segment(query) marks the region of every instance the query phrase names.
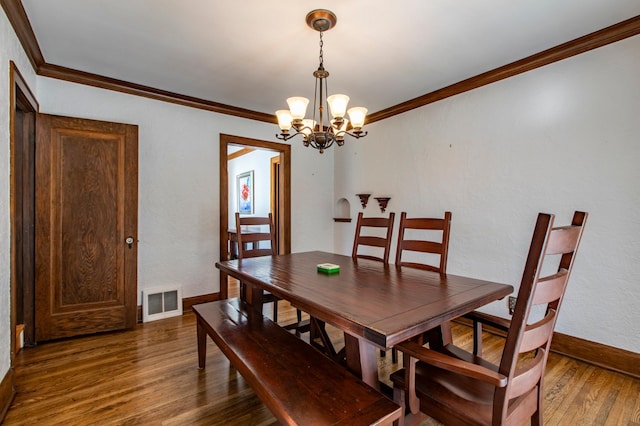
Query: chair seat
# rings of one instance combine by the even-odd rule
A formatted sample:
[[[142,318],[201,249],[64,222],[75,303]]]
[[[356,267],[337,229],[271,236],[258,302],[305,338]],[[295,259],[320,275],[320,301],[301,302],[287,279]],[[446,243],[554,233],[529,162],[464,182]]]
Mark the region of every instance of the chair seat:
[[[454,413],[459,424],[474,425],[490,425],[493,414],[493,398],[495,387],[489,384],[437,368],[425,363],[418,362],[416,366],[416,394],[420,400],[421,410],[426,413],[432,413],[436,411]],[[537,386],[510,402],[509,409],[510,413],[523,404],[529,403],[535,406],[536,402]],[[401,369],[390,375],[395,387],[404,387],[404,379],[405,370]],[[457,424],[453,420],[450,424]]]
[[[267,303],[276,302],[282,300],[282,299],[268,292],[264,291],[263,294],[263,303]]]

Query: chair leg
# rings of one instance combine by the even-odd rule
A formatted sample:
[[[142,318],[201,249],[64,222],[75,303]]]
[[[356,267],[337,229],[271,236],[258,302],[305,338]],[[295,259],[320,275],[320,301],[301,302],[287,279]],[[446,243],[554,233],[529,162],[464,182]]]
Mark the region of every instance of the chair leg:
[[[541,410],[543,401],[542,382],[539,382],[537,388],[537,408],[531,418],[531,426],[543,426],[543,416]]]
[[[246,301],[246,286],[244,282],[240,282],[240,290],[239,292],[241,300]]]
[[[278,301],[276,299],[273,303],[273,322],[277,322],[278,305]]]
[[[477,356],[482,356],[482,330],[483,326],[481,322],[477,321],[474,321],[473,326],[473,354]]]
[[[394,348],[391,349],[392,357],[392,362],[393,364],[397,363],[398,359],[397,352],[398,351]],[[386,356],[386,351],[384,350],[380,350],[380,356],[381,358],[385,358]]]
[[[298,327],[296,327],[295,335],[299,337],[301,336],[301,331],[300,327],[302,320],[302,312],[300,309],[296,309],[297,321]]]

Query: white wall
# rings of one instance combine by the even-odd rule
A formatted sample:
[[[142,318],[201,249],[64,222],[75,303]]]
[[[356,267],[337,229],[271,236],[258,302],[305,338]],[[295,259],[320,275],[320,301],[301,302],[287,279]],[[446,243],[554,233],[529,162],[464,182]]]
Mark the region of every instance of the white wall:
[[[238,209],[237,175],[250,171],[254,171],[254,213],[246,216],[267,216],[271,209],[270,203],[271,185],[271,158],[279,155],[273,151],[263,150],[256,150],[249,153],[233,159],[228,164],[229,195],[228,216],[230,228],[235,228],[235,213]]]
[[[183,285],[183,298],[219,291],[219,274],[214,265],[219,256],[219,133],[273,141],[277,126],[209,112],[47,78],[39,77],[38,97],[41,104],[41,112],[45,113],[136,124],[139,128],[139,245],[138,276],[139,290],[160,285],[179,284]],[[293,209],[292,228],[292,245],[294,250],[317,248],[331,249],[332,243],[330,232],[324,234],[308,223],[326,223],[325,228],[331,230],[330,214],[325,215],[322,208],[314,208],[314,204],[330,207],[333,188],[331,158],[326,158],[327,162],[318,164],[316,152],[311,152],[294,142],[292,152],[292,201],[297,206]],[[314,202],[301,205],[297,200],[306,198],[306,189],[318,174],[328,182],[329,190],[314,197]]]
[[[10,111],[9,62],[13,61],[31,89],[36,91],[36,79],[35,74],[13,30],[3,11],[0,15],[0,153],[0,381],[10,368],[10,266],[10,244],[11,240],[10,229],[10,134],[9,127]]]
[[[519,284],[537,212],[555,213],[559,224],[569,223],[574,209],[588,211],[590,215],[557,327],[559,332],[640,353],[640,334],[636,331],[640,320],[640,270],[637,266],[640,252],[640,35],[596,50],[414,110],[369,126],[369,136],[359,141],[348,141],[336,156],[334,200],[344,197],[351,201],[354,219],[360,209],[355,193],[371,190],[374,195],[389,194],[392,198],[387,211],[407,211],[410,216],[441,215],[447,209],[453,213],[448,272]],[[355,223],[335,225],[335,250],[350,253]],[[497,302],[488,310],[506,316],[505,302]],[[381,215],[374,199],[365,210],[365,215]]]

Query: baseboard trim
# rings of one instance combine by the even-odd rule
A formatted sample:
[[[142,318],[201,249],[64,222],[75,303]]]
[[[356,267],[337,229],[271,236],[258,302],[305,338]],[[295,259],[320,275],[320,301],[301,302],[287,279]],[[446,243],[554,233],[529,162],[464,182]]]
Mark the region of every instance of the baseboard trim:
[[[198,304],[210,302],[220,300],[220,293],[211,293],[209,294],[201,295],[187,298],[183,298],[183,313],[186,312],[191,311],[192,306]]]
[[[555,332],[551,346],[551,351],[577,359],[597,366],[629,375],[640,380],[640,354],[614,347]]]
[[[551,348],[551,352],[557,353],[566,356],[600,367],[628,375],[632,377],[640,379],[640,354],[599,343],[594,342],[561,333],[554,332]],[[465,318],[457,318],[455,322],[471,327],[473,322]],[[489,327],[484,327],[485,331],[504,336],[505,332]]]
[[[14,369],[10,368],[4,377],[0,385],[0,425],[4,420],[12,402],[15,396],[14,380],[13,375],[13,370]]]

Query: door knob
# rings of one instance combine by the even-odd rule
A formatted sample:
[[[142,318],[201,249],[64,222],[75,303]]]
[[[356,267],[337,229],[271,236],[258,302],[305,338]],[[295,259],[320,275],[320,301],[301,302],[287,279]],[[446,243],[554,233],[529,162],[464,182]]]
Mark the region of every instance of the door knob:
[[[131,250],[132,247],[133,242],[134,244],[134,238],[131,236],[130,236],[125,239],[125,242]]]

